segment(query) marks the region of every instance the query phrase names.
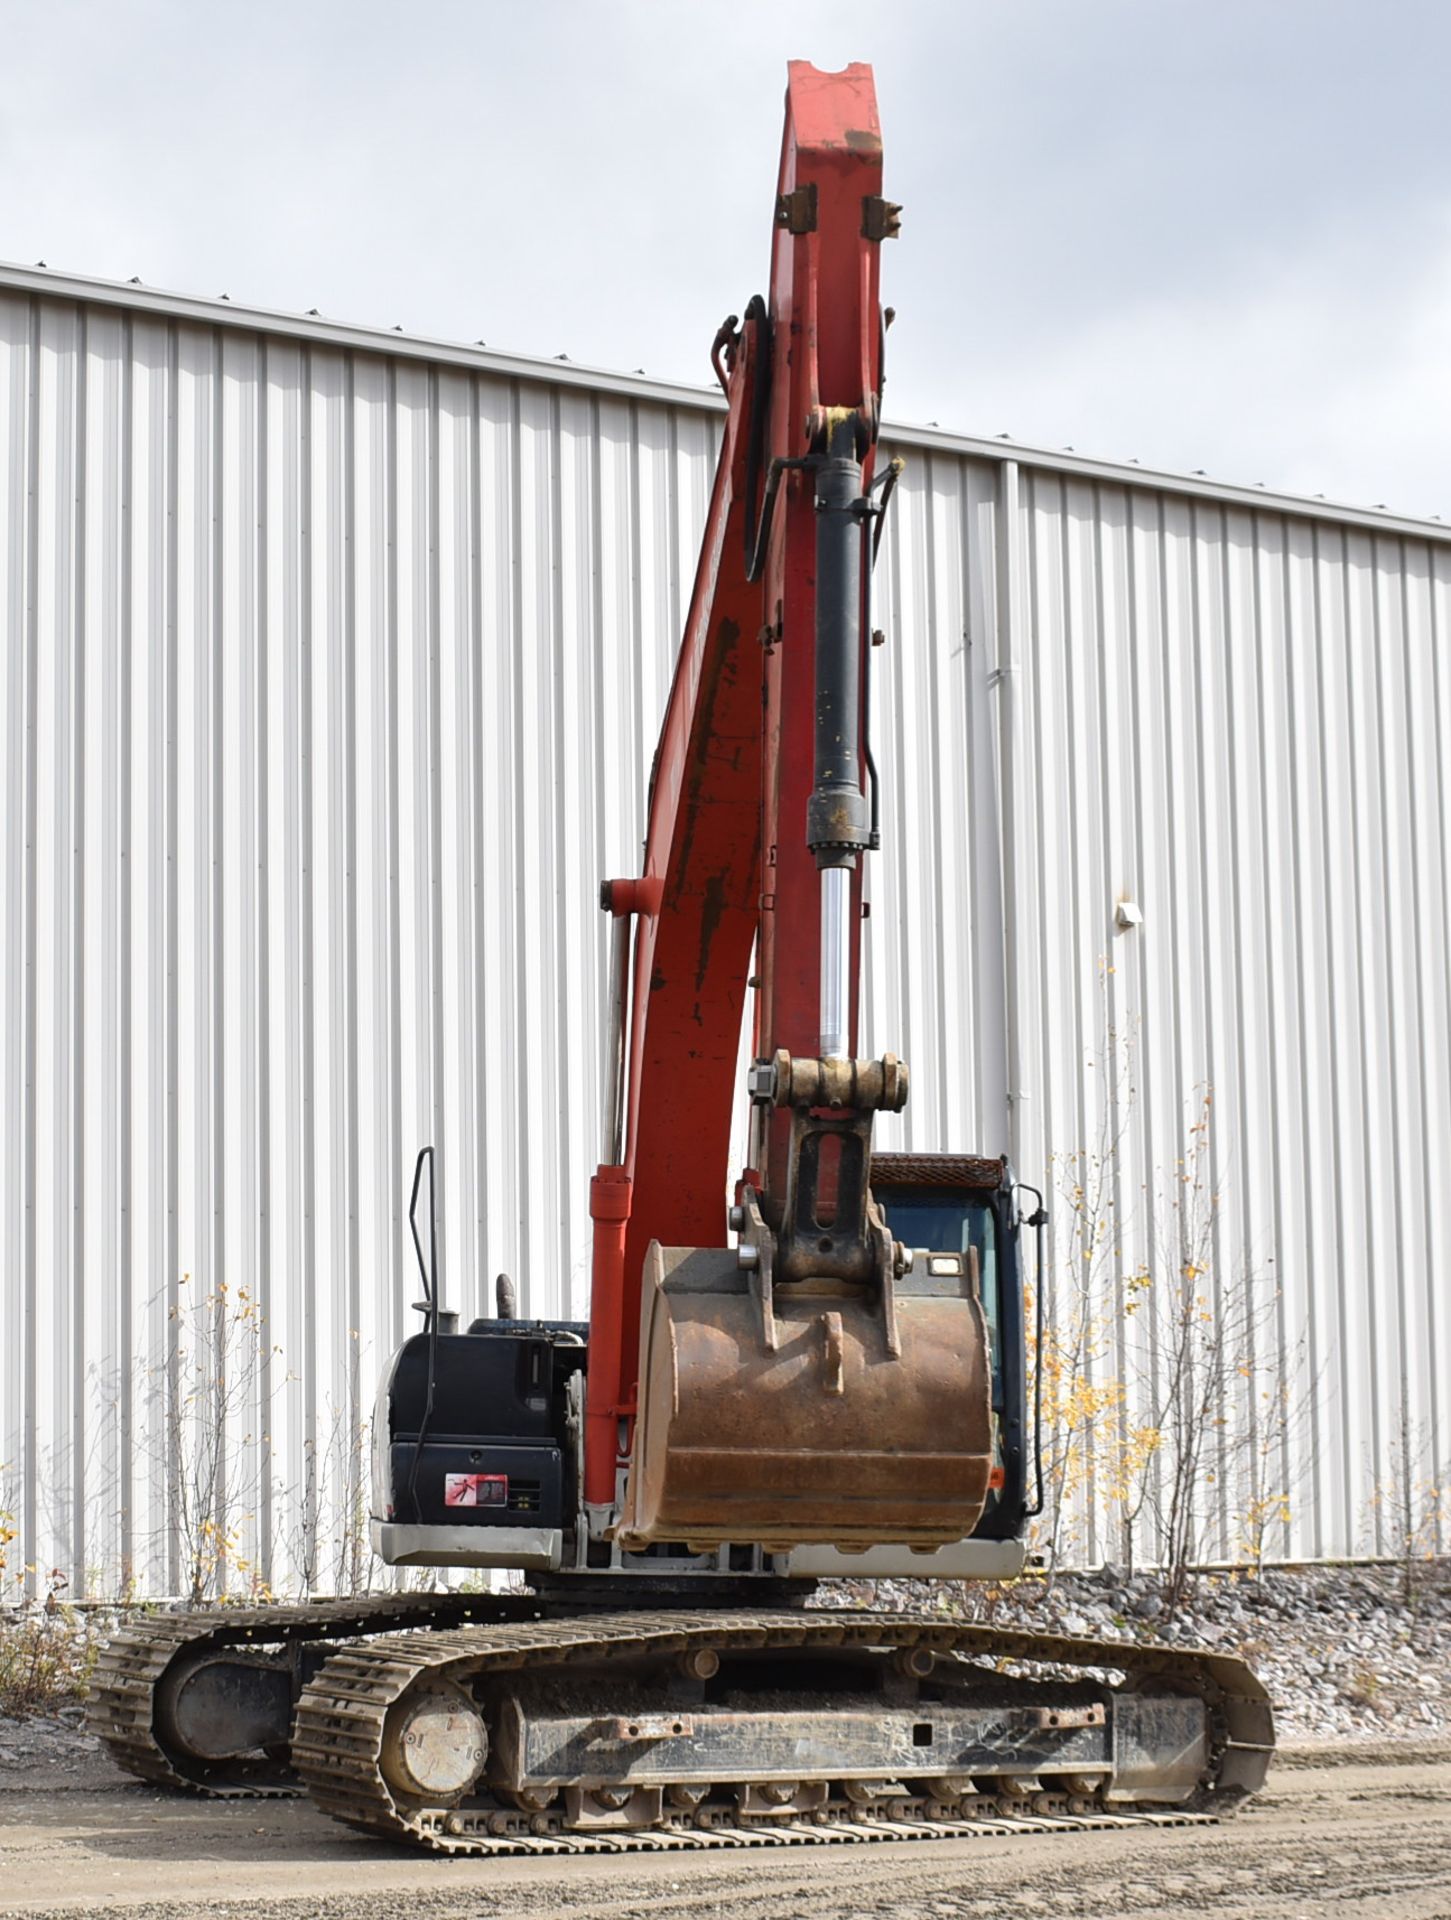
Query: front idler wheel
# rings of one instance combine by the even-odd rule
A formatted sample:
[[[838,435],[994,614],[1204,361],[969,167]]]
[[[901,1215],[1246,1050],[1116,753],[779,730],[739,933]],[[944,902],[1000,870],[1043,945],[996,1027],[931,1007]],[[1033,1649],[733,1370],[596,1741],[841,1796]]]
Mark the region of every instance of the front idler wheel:
[[[488,1755],[488,1738],[483,1719],[470,1697],[460,1688],[436,1682],[399,1700],[389,1714],[384,1730],[379,1763],[390,1788],[409,1799],[451,1806],[472,1788],[482,1772]]]

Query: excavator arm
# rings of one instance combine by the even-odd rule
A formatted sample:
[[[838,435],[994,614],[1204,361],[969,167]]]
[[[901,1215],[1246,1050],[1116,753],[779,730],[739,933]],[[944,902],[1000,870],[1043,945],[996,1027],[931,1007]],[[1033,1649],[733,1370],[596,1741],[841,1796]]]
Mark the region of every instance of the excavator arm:
[[[872,492],[882,377],[881,243],[895,232],[899,210],[883,199],[881,141],[869,68],[826,74],[792,63],[776,203],[770,295],[721,328],[715,347],[729,407],[702,554],[652,780],[644,876],[605,885],[602,902],[615,918],[612,1062],[604,1160],[592,1184],[594,1253],[585,1463],[590,1529],[635,1551],[680,1539],[701,1550],[748,1542],[779,1553],[801,1543],[944,1545],[967,1535],[982,1515],[993,1467],[989,1342],[970,1248],[942,1251],[931,1274],[918,1274],[870,1195],[872,1118],[906,1102],[906,1065],[855,1057],[863,856],[875,844],[877,803],[868,737],[869,637],[864,616],[878,500]],[[755,956],[751,1152],[728,1217],[739,1244],[724,1248],[739,1044],[753,951]]]

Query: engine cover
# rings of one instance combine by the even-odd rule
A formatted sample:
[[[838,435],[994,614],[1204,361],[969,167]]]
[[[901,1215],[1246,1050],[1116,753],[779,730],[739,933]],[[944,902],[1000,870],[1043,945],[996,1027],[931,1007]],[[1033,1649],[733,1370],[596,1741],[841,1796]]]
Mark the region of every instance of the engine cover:
[[[427,1333],[414,1335],[395,1355],[375,1413],[375,1521],[416,1530],[448,1529],[456,1553],[458,1531],[562,1530],[574,1509],[565,1404],[567,1379],[584,1365],[586,1352],[580,1329],[551,1322],[483,1322],[463,1334],[441,1334],[431,1348]]]

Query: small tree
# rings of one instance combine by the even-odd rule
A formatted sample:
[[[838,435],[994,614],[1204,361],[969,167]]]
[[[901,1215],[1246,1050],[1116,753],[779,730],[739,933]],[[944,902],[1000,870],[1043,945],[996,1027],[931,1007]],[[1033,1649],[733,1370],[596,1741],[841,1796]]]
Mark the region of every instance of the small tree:
[[[1118,1272],[1123,1227],[1119,1217],[1120,1155],[1135,1098],[1132,1039],[1121,1035],[1107,1018],[1106,963],[1100,967],[1105,1013],[1105,1037],[1099,1060],[1086,1063],[1090,1071],[1099,1072],[1102,1096],[1092,1146],[1054,1157],[1054,1184],[1067,1231],[1045,1318],[1043,1342],[1030,1341],[1030,1359],[1042,1395],[1044,1509],[1039,1538],[1051,1575],[1076,1540],[1093,1487],[1114,1476],[1119,1434],[1125,1420],[1126,1396],[1116,1368]]]
[[[1262,1565],[1269,1528],[1289,1521],[1291,1489],[1283,1480],[1282,1467],[1308,1415],[1308,1396],[1294,1392],[1303,1356],[1303,1340],[1283,1358],[1272,1340],[1279,1298],[1252,1269],[1238,1269],[1226,1276],[1216,1270],[1221,1192],[1212,1179],[1212,1092],[1205,1088],[1173,1176],[1159,1198],[1153,1266],[1143,1272],[1128,1310],[1147,1314],[1158,1365],[1139,1398],[1145,1429],[1157,1436],[1134,1494],[1135,1510],[1152,1520],[1169,1610],[1182,1604],[1192,1568],[1204,1559],[1209,1507],[1233,1514],[1227,1547]]]
[[[304,1448],[304,1497],[299,1508],[295,1488],[276,1482],[276,1506],[297,1511],[300,1516],[286,1537],[286,1552],[299,1573],[303,1591],[327,1591],[339,1595],[370,1591],[377,1570],[368,1530],[368,1458],[370,1426],[329,1395],[325,1408],[327,1427],[319,1440],[308,1439]]]
[[[169,1351],[165,1363],[146,1368],[138,1397],[153,1415],[147,1426],[164,1461],[165,1521],[169,1547],[176,1551],[184,1594],[194,1605],[227,1594],[234,1574],[256,1591],[259,1573],[240,1553],[245,1525],[253,1516],[270,1445],[255,1423],[268,1348],[262,1316],[251,1290],[220,1285],[206,1294],[193,1291],[190,1275],[184,1275],[174,1304],[168,1309]]]
[[[1378,1549],[1389,1554],[1399,1567],[1402,1603],[1412,1611],[1419,1605],[1422,1571],[1442,1548],[1451,1470],[1420,1470],[1417,1463],[1431,1453],[1428,1427],[1412,1419],[1409,1393],[1403,1382],[1399,1400],[1387,1471],[1374,1479],[1371,1501],[1371,1517]]]
[[[1297,1391],[1305,1342],[1283,1357],[1271,1337],[1280,1299],[1253,1270],[1225,1276],[1216,1271],[1220,1194],[1212,1175],[1212,1092],[1202,1089],[1176,1166],[1154,1183],[1153,1236],[1144,1261],[1126,1272],[1123,1255],[1133,1224],[1122,1212],[1121,1152],[1135,1099],[1132,1043],[1106,1024],[1100,1120],[1094,1148],[1060,1158],[1057,1191],[1067,1222],[1066,1244],[1042,1345],[1030,1343],[1044,1414],[1044,1516],[1039,1537],[1051,1573],[1096,1507],[1116,1524],[1123,1560],[1132,1569],[1143,1534],[1150,1558],[1161,1567],[1170,1610],[1182,1604],[1191,1568],[1203,1558],[1211,1507],[1226,1516],[1226,1549],[1261,1567],[1271,1530],[1290,1521],[1289,1442],[1308,1422],[1309,1394]],[[1140,1350],[1141,1364],[1130,1371],[1130,1343]]]

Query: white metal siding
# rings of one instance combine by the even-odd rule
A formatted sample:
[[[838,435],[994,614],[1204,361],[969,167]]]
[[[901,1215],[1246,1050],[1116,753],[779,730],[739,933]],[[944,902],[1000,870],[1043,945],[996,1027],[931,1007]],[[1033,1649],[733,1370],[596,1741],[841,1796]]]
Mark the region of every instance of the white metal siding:
[[[719,414],[703,401],[474,356],[199,314],[193,304],[62,297],[0,284],[0,598],[5,610],[0,968],[0,1495],[33,1562],[92,1589],[177,1587],[174,1461],[209,1409],[166,1394],[204,1298],[219,1331],[246,1288],[266,1331],[226,1417],[231,1576],[330,1584],[358,1503],[356,1440],[381,1362],[413,1318],[405,1191],[416,1146],[438,1143],[444,1295],[467,1315],[487,1310],[494,1272],[514,1273],[531,1314],[585,1313],[604,951],[597,881],[637,870],[646,777],[707,503]],[[1451,1334],[1432,1274],[1451,1139],[1451,875],[1448,870],[1450,552],[1437,532],[1337,517],[917,434],[878,575],[876,620],[890,636],[874,728],[887,789],[884,856],[872,866],[866,1044],[898,1048],[914,1066],[913,1104],[887,1144],[1001,1150],[1049,1188],[1119,1104],[1116,1217],[1125,1274],[1153,1243],[1155,1183],[1174,1166],[1201,1087],[1214,1089],[1215,1287],[1259,1289],[1286,1352],[1305,1342],[1314,1417],[1292,1444],[1293,1520],[1273,1549],[1305,1555],[1384,1548],[1371,1496],[1404,1430],[1427,1472],[1447,1454]],[[1084,1518],[1083,1552],[1114,1550],[1103,1500]],[[1124,1102],[1103,1058],[1132,1049],[1135,1094]],[[1142,928],[1114,931],[1119,898],[1143,907]],[[1210,1546],[1235,1550],[1230,1493]],[[1119,1324],[1117,1366],[1147,1365]]]
[[[1027,709],[1015,782],[1022,1113],[1017,1155],[1026,1169],[1093,1142],[1107,1077],[1105,1031],[1132,1045],[1134,1093],[1116,1115],[1125,1132],[1115,1226],[1125,1274],[1151,1253],[1158,1174],[1174,1167],[1205,1088],[1214,1094],[1207,1180],[1219,1197],[1211,1286],[1256,1289],[1284,1352],[1305,1351],[1299,1375],[1311,1412],[1286,1439],[1295,1524],[1275,1546],[1301,1555],[1393,1550],[1391,1520],[1374,1497],[1411,1441],[1406,1471],[1426,1490],[1446,1452],[1451,1336],[1434,1275],[1451,1137],[1451,985],[1447,874],[1451,553],[1442,541],[1378,538],[1352,527],[1027,471],[1017,477],[1015,681]],[[1142,906],[1143,927],[1117,932],[1112,913],[1122,897]],[[1227,1487],[1217,1550],[1234,1552],[1233,1494]]]

